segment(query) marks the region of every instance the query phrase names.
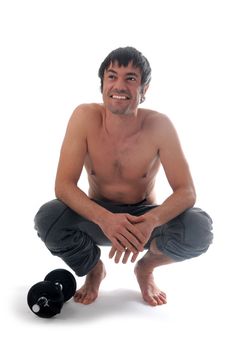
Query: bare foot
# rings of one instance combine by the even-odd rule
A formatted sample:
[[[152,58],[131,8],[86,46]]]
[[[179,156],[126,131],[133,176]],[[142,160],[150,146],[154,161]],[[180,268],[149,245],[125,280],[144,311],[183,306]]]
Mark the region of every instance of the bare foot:
[[[106,274],[106,271],[104,265],[100,259],[99,261],[93,269],[87,274],[85,282],[83,286],[78,290],[76,292],[74,296],[74,301],[79,303],[86,304],[86,305],[91,303],[94,302],[98,295],[99,287],[101,282],[104,278]]]
[[[166,296],[166,294],[159,289],[156,285],[154,281],[153,273],[151,271],[147,271],[142,265],[138,264],[135,267],[135,274],[140,287],[143,299],[150,305],[153,306],[162,305],[167,303]]]

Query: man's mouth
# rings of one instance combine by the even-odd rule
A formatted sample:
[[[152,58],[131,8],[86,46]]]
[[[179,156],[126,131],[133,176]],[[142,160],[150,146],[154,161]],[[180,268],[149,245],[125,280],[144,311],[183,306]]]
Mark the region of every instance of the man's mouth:
[[[129,97],[125,95],[121,95],[114,94],[110,95],[111,98],[119,100],[129,100]]]

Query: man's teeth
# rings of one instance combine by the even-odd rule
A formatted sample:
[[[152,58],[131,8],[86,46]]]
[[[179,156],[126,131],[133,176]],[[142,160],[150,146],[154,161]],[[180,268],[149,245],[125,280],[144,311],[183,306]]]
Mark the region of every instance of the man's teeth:
[[[120,95],[122,96],[119,95],[112,95],[112,98],[115,99],[120,99],[118,100],[122,99],[120,100],[125,100],[128,98],[125,96]]]

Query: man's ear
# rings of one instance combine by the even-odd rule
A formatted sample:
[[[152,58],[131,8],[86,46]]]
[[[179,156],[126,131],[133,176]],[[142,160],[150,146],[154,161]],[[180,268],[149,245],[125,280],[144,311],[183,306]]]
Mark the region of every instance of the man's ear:
[[[149,89],[149,84],[147,84],[143,86],[141,90],[141,96],[140,103],[143,103],[145,100],[145,95],[147,91],[148,87]]]
[[[149,87],[149,84],[145,84],[147,85],[144,85],[143,90],[143,95],[145,95]]]

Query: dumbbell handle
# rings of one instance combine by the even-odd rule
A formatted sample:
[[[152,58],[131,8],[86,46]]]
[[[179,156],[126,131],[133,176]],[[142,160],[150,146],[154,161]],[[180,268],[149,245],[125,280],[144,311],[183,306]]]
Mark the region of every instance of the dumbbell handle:
[[[37,301],[37,303],[32,306],[32,308],[33,312],[38,313],[40,311],[41,307],[49,307],[49,300],[45,297],[40,297]]]
[[[63,285],[61,283],[57,282],[55,283],[56,287],[60,288],[61,292],[63,289]]]

